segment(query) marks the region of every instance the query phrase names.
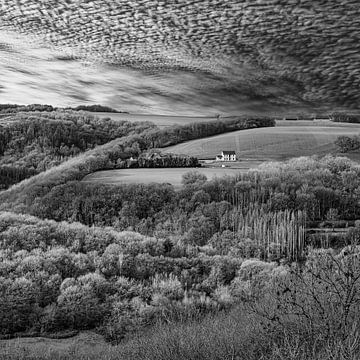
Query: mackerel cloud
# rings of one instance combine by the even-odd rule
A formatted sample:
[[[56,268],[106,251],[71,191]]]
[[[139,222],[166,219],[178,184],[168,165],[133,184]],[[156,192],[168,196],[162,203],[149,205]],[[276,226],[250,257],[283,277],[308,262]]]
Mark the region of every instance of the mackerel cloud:
[[[262,104],[266,107],[287,106],[317,106],[323,104],[352,108],[360,108],[360,9],[357,0],[339,1],[282,0],[234,1],[213,0],[201,1],[175,0],[170,1],[128,0],[115,1],[105,0],[84,1],[76,0],[2,0],[0,10],[0,63],[4,70],[0,76],[0,95],[3,100],[22,102],[50,102],[62,104],[93,102],[116,105],[146,112],[164,112],[184,108],[184,103],[199,112],[209,108],[218,111]]]

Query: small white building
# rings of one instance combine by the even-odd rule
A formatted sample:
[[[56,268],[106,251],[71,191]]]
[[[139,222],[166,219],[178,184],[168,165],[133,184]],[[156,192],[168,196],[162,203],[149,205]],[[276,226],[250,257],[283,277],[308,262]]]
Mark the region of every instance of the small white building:
[[[216,161],[236,161],[237,159],[235,151],[222,151],[221,154],[216,156]]]

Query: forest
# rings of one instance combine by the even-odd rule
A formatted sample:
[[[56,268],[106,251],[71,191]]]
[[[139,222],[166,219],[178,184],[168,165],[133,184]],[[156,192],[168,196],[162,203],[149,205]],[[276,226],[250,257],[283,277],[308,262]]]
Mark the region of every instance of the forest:
[[[53,332],[96,329],[110,341],[117,343],[131,334],[159,323],[173,323],[204,320],[207,316],[229,311],[264,290],[265,283],[281,277],[281,281],[294,281],[292,291],[304,280],[288,265],[297,261],[310,267],[310,276],[319,262],[345,256],[345,264],[352,252],[358,253],[357,247],[350,247],[360,239],[360,229],[355,221],[360,216],[359,168],[348,159],[328,156],[324,158],[304,158],[264,166],[241,176],[209,180],[194,170],[183,177],[183,188],[176,192],[171,185],[155,184],[150,185],[96,186],[73,181],[56,187],[30,205],[28,212],[38,217],[4,212],[0,216],[1,262],[1,291],[2,331],[3,337],[16,336],[26,333],[34,336]],[[312,236],[306,233],[306,226],[312,222],[348,227],[348,231],[328,239],[326,235]],[[351,302],[351,311],[355,311],[357,302]],[[342,248],[349,248],[344,254]],[[285,302],[282,306],[291,306]]]
[[[0,192],[0,335],[2,339],[28,336],[63,337],[90,330],[102,335],[110,344],[121,344],[109,350],[108,359],[169,359],[169,353],[175,359],[294,359],[342,359],[339,354],[346,353],[349,359],[355,360],[360,350],[356,341],[359,328],[356,315],[360,309],[360,166],[346,157],[318,156],[297,158],[282,162],[265,163],[256,169],[234,176],[210,179],[193,169],[183,176],[181,189],[165,183],[114,185],[90,184],[81,181],[84,176],[98,170],[131,167],[197,166],[197,159],[161,153],[161,147],[195,137],[204,137],[223,132],[275,124],[271,119],[234,119],[160,129],[150,123],[129,123],[96,118],[80,112],[45,112],[28,114],[20,113],[1,127],[3,168],[11,164],[34,170],[36,174]],[[39,160],[31,169],[28,156],[30,147],[36,150]],[[73,353],[52,358],[65,359],[84,358]],[[61,157],[63,147],[77,150]],[[28,355],[27,359],[46,359],[41,355]],[[87,354],[87,359],[104,357],[95,353]],[[47,161],[48,168],[38,165]]]
[[[49,112],[62,110],[83,111],[91,112],[124,113],[115,109],[106,106],[100,105],[82,105],[74,107],[68,107],[64,108],[54,107],[52,105],[34,104],[29,105],[7,104],[0,104],[0,114],[5,114],[23,112]]]
[[[350,114],[342,112],[335,112],[330,115],[330,119],[335,122],[354,123],[360,123],[360,116],[358,115]]]
[[[154,128],[151,124],[139,124],[123,121],[113,121],[108,118],[100,119],[88,114],[70,111],[62,112],[47,112],[17,113],[7,118],[5,123],[0,123],[0,176],[4,179],[0,188],[6,188],[15,183],[51,168],[81,153],[120,137],[127,135],[140,133],[146,129]]]

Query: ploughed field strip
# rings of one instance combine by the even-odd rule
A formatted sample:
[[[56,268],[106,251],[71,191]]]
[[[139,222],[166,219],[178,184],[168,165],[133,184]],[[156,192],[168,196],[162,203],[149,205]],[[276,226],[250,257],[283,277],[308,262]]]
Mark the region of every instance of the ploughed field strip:
[[[356,124],[339,124],[324,122],[324,124],[319,123],[306,122],[302,126],[302,121],[292,122],[291,126],[285,122],[280,121],[275,128],[258,129],[254,129],[218,135],[208,138],[195,140],[169,147],[163,150],[164,152],[195,156],[201,159],[213,159],[217,154],[223,150],[235,150],[237,155],[238,160],[258,159],[261,160],[280,160],[298,156],[323,155],[337,151],[336,147],[334,143],[338,136],[350,136],[360,133],[360,125]]]

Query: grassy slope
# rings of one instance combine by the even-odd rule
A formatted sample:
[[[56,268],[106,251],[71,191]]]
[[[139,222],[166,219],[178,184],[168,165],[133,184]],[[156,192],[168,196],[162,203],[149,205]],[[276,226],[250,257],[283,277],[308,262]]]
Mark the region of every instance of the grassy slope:
[[[201,158],[215,158],[216,155],[223,150],[236,150],[239,159],[276,160],[282,160],[298,156],[321,155],[336,152],[336,148],[334,142],[339,135],[353,135],[360,132],[360,125],[354,124],[336,124],[324,121],[315,123],[309,122],[284,122],[280,121],[275,128],[261,129],[254,129],[220,135],[208,138],[191,141],[166,148],[165,152],[191,155]]]
[[[89,183],[114,184],[120,184],[143,183],[148,184],[153,182],[162,183],[169,183],[178,188],[181,186],[182,176],[183,175],[188,172],[194,170],[203,174],[209,179],[216,177],[220,177],[228,175],[236,175],[241,172],[248,171],[249,168],[257,165],[253,163],[241,168],[223,168],[219,167],[215,168],[198,168],[194,169],[190,168],[151,169],[127,169],[117,170],[99,171],[85,177],[83,181]]]

